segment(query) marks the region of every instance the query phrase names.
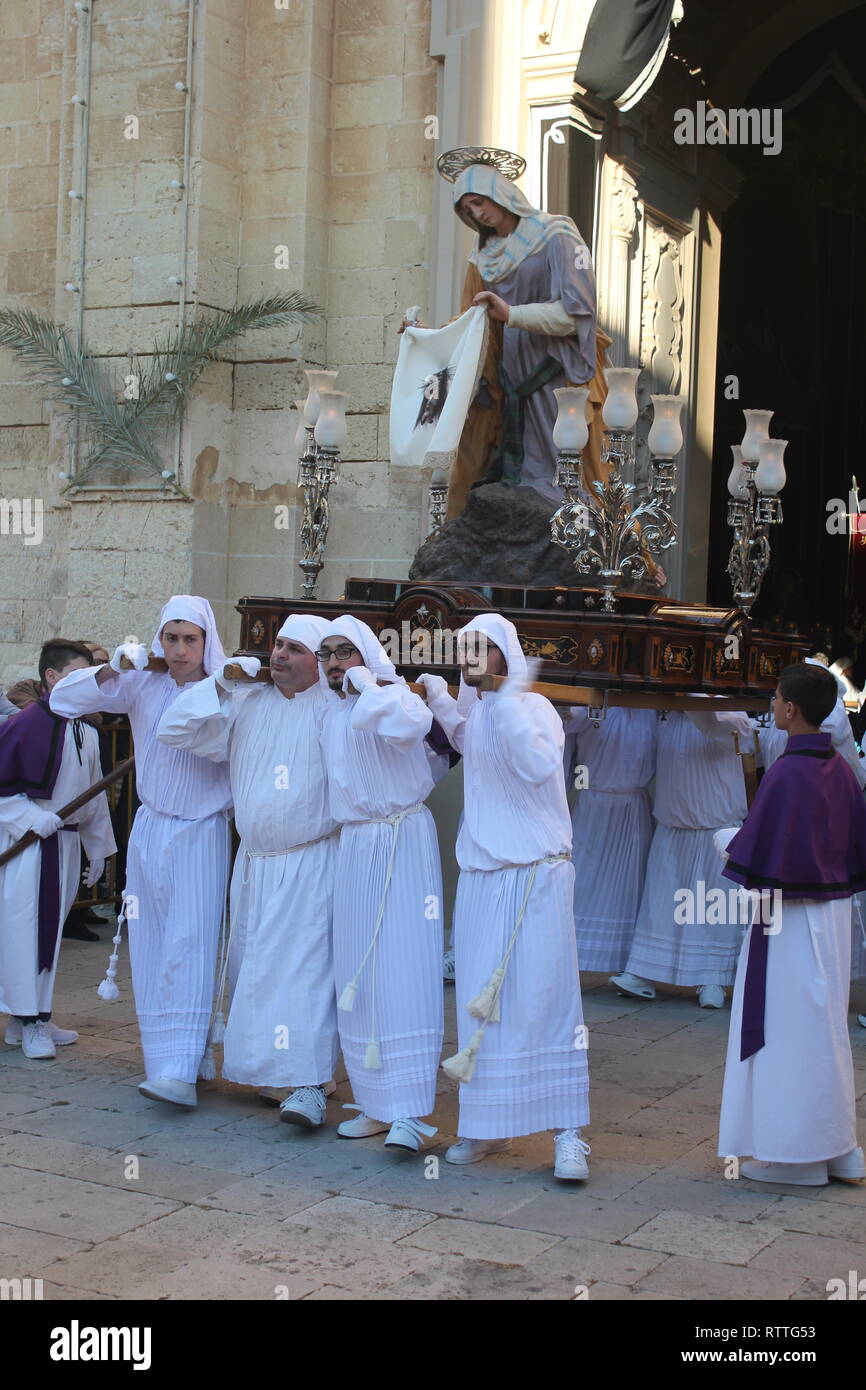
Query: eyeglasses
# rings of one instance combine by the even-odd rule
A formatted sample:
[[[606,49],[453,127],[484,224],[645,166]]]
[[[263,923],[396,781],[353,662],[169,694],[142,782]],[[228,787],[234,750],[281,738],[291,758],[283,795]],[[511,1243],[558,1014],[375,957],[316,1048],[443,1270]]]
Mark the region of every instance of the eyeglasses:
[[[314,654],[317,659],[320,663],[325,664],[334,656],[341,661],[347,660],[356,653],[358,649],[350,644],[343,644],[332,650],[325,649],[317,651]]]

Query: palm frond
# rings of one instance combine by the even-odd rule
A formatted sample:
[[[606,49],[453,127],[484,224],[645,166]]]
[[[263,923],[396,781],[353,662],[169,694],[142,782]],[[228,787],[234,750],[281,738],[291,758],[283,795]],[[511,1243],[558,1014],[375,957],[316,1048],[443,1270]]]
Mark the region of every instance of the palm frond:
[[[113,370],[70,341],[68,329],[29,310],[0,310],[0,347],[8,347],[25,365],[29,376],[44,385],[49,399],[68,408],[67,426],[76,430],[79,443],[79,467],[65,490],[78,486],[100,467],[115,466],[132,471],[165,473],[158,445],[182,411],[184,398],[206,367],[220,359],[220,350],[232,340],[253,329],[270,329],[309,322],[323,311],[304,296],[295,292],[250,302],[188,322],[182,330],[157,341],[145,364],[137,358],[134,373],[139,379],[138,399],[127,400],[118,397],[118,385]],[[167,480],[176,492],[187,495],[175,480]]]

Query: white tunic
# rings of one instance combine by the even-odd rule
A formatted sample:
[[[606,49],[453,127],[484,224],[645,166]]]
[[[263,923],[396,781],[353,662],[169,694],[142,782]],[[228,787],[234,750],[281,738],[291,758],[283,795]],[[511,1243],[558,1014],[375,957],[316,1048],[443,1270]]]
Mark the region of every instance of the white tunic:
[[[429,1114],[435,1106],[436,1076],[443,1034],[442,939],[442,883],[434,820],[425,806],[397,820],[400,813],[425,801],[434,784],[423,741],[432,719],[424,702],[401,685],[388,685],[341,697],[329,691],[323,734],[324,757],[328,774],[331,815],[342,825],[335,880],[333,940],[337,998],[356,975],[372,941],[376,917],[385,891],[383,919],[377,945],[361,970],[353,1009],[337,1011],[344,1059],[356,1101],[367,1114],[382,1121]],[[366,1067],[368,1043],[378,1042],[381,1067]],[[387,869],[397,835],[390,883]]]
[[[582,772],[572,810],[573,849],[572,856],[575,869],[574,915],[580,968],[586,971],[622,971],[627,961],[644,883],[646,863],[652,837],[652,811],[648,788],[655,771],[657,731],[655,711],[613,707],[596,726],[585,711],[575,711],[565,725],[567,779],[573,782],[575,766]]]
[[[850,898],[827,902],[803,899],[783,901],[782,929],[769,937],[764,1026],[765,1046],[745,1061],[740,1061],[740,1038],[744,984],[751,931],[763,927],[749,928],[742,946],[733,997],[720,1120],[719,1153],[724,1156],[751,1156],[764,1161],[784,1163],[817,1162],[845,1154],[857,1145],[853,1064],[847,1021],[849,986]]]
[[[78,831],[58,830],[60,906],[56,951],[51,969],[38,972],[38,900],[43,840],[29,847],[0,868],[0,1011],[26,1017],[50,1012],[64,921],[76,896],[80,878],[80,845],[91,860],[103,859],[117,851],[104,791],[69,818]],[[62,759],[51,798],[34,800],[24,795],[0,798],[0,853],[9,848],[31,828],[33,807],[56,812],[102,778],[97,730],[84,722],[80,726],[82,741],[80,762],[72,723],[65,729]]]
[[[751,726],[745,715],[735,713],[686,715],[674,713],[659,721],[654,816],[656,823],[627,971],[650,980],[685,986],[732,984],[744,926],[740,912],[726,911],[726,922],[688,920],[682,889],[694,893],[695,917],[700,918],[706,895],[721,888],[727,904],[733,902],[727,891],[734,886],[721,876],[722,865],[713,842],[714,830],[743,823],[747,809],[742,764],[734,749],[732,731],[739,732],[743,749],[751,747]]]
[[[331,926],[337,825],[329,814],[320,732],[328,695],[317,684],[289,698],[273,686],[240,687],[227,693],[211,678],[191,686],[169,707],[160,724],[159,739],[216,762],[229,762],[236,823],[241,839],[231,883],[231,1004],[224,1037],[223,1075],[236,1083],[284,1088],[324,1083],[333,1077],[338,1051],[331,939]]]
[[[469,1138],[500,1138],[547,1130],[579,1127],[589,1119],[587,1057],[573,916],[574,870],[571,861],[571,827],[562,766],[564,737],[560,718],[547,700],[531,692],[513,696],[486,693],[472,705],[462,733],[446,720],[444,725],[464,755],[464,817],[456,848],[460,872],[454,916],[458,1045],[464,1049],[480,1025],[466,1007],[483,989],[506,953],[525,898],[526,905],[499,997],[501,1020],[487,1023],[471,1082],[460,1084],[459,1135]],[[432,702],[435,714],[447,696]]]
[[[205,1049],[212,1008],[218,934],[225,907],[230,847],[227,813],[232,803],[227,769],[182,750],[169,748],[156,739],[157,728],[164,712],[184,691],[169,674],[130,671],[97,685],[95,667],[72,672],[53,688],[51,708],[68,716],[97,711],[129,714],[136,757],[136,785],[141,802],[129,839],[127,861],[128,928],[133,984],[147,1075],[194,1083]]]

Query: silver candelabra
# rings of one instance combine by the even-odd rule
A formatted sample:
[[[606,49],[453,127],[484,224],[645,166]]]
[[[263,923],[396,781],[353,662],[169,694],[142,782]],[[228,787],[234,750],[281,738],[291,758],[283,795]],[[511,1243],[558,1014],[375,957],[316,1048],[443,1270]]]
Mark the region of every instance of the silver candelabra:
[[[302,449],[299,458],[298,484],[303,498],[303,510],[300,531],[303,559],[298,563],[304,574],[303,595],[306,600],[314,598],[317,581],[324,564],[324,554],[330,522],[329,493],[338,480],[341,446],[346,442],[346,394],[331,390],[338,372],[307,371],[309,390],[306,402],[295,402],[303,421],[296,435],[296,445]]]
[[[657,571],[654,556],[676,544],[677,528],[671,510],[676,487],[675,457],[683,443],[678,417],[682,404],[680,398],[653,396],[657,416],[648,442],[653,453],[650,495],[636,507],[633,502],[636,487],[625,479],[634,472],[634,421],[638,415],[634,393],[639,369],[608,369],[609,396],[605,406],[605,446],[601,457],[607,471],[606,480],[585,481],[580,451],[588,436],[584,413],[586,388],[561,388],[557,391],[560,413],[554,432],[554,442],[559,445],[557,481],[565,497],[551,519],[551,539],[570,553],[578,573],[597,576],[603,591],[602,608],[608,612],[616,610],[617,592],[626,576],[635,581],[652,579]]]
[[[768,434],[771,411],[745,410],[747,429],[741,445],[732,447],[733,465],[728,481],[729,498],[727,521],[734,534],[727,569],[736,603],[748,614],[757,598],[769,564],[771,552],[769,527],[783,522],[782,504],[778,495],[786,480],[783,457],[787,441],[770,439]]]

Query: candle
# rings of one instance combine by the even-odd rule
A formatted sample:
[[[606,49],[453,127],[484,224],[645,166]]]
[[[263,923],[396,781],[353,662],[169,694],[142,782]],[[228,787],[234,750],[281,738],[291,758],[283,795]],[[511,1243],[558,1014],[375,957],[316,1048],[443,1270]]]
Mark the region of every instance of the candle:
[[[331,389],[339,373],[338,371],[306,370],[305,372],[309,385],[308,393],[304,407],[304,416],[305,424],[309,427],[315,426],[319,415],[319,391]]]
[[[608,389],[608,395],[603,406],[603,422],[608,429],[619,430],[632,430],[637,420],[638,408],[636,397],[636,385],[642,368],[606,368],[605,373]]]
[[[554,444],[558,450],[576,453],[581,451],[587,443],[589,433],[586,418],[586,405],[589,393],[587,387],[563,387],[553,390],[557,403],[558,412],[552,435]]]
[[[654,410],[654,417],[647,441],[652,456],[663,458],[673,458],[682,449],[683,437],[680,421],[680,416],[684,402],[680,396],[652,395],[651,400]]]
[[[345,417],[346,407],[349,398],[346,393],[329,391],[319,388],[319,411],[315,431],[315,441],[321,448],[338,449],[345,444],[347,437],[347,429]]]
[[[741,446],[737,445],[731,446],[733,458],[733,465],[728,480],[728,490],[731,497],[736,500],[747,500],[748,496],[746,481],[746,475],[743,467]]]
[[[788,440],[767,439],[761,443],[759,463],[755,475],[755,484],[760,494],[767,496],[775,496],[782,490],[786,481],[786,473],[783,459]]]
[[[746,431],[741,444],[743,462],[754,465],[759,461],[760,444],[769,438],[769,424],[774,412],[770,410],[743,410],[746,421]]]

